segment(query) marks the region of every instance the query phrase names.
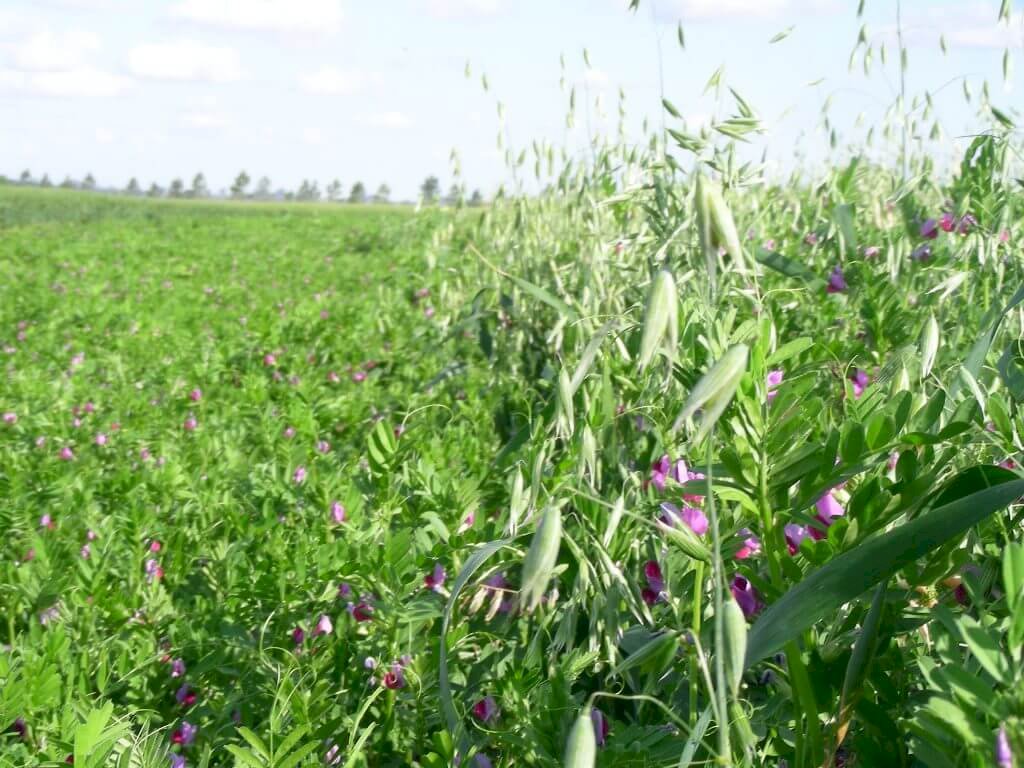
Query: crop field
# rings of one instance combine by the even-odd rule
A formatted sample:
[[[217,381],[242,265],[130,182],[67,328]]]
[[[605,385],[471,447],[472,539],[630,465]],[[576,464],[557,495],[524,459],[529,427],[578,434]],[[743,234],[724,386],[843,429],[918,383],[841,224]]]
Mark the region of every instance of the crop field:
[[[564,161],[542,194],[500,196],[487,207],[342,206],[145,199],[0,184],[0,765],[165,768],[624,766],[955,766],[1012,768],[1024,764],[1024,473],[1020,403],[1024,398],[1024,207],[1012,117],[992,109],[987,130],[962,142],[957,167],[940,174],[925,155],[903,154],[901,170],[847,152],[817,179],[755,180],[733,163],[732,147],[667,130],[642,148],[597,141],[587,162]],[[735,96],[741,116],[719,126],[727,137],[746,131],[745,101]],[[683,169],[665,147],[694,152],[699,161]]]

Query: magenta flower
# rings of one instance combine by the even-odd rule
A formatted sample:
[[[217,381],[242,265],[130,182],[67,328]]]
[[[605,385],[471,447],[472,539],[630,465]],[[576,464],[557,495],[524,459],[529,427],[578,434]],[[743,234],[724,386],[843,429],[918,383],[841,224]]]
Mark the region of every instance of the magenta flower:
[[[80,555],[82,559],[89,559],[91,552],[91,548],[89,544],[84,544],[80,549]]]
[[[326,454],[330,452],[331,447],[329,442],[325,440],[319,440],[316,444],[316,448],[317,452],[321,454]]]
[[[475,513],[470,511],[460,524],[457,530],[457,533],[463,533],[471,529],[475,523]]]
[[[799,549],[802,541],[809,536],[807,528],[795,523],[789,523],[784,528],[785,538],[790,555],[795,555]]]
[[[95,405],[90,401],[85,404],[83,408],[85,413],[90,414],[95,412]]]
[[[826,290],[828,294],[841,293],[846,292],[848,288],[841,266],[837,265],[831,273],[828,279]]]
[[[296,433],[295,429],[291,426],[286,426],[282,433],[285,438],[290,440],[294,437]]]
[[[644,573],[648,586],[641,591],[641,595],[647,605],[653,605],[662,599],[665,591],[665,584],[660,566],[656,561],[647,561],[644,565]]]
[[[184,430],[188,432],[194,431],[198,425],[197,419],[193,416],[190,416],[184,420],[183,426]]]
[[[446,579],[446,571],[440,563],[436,563],[432,572],[424,577],[424,585],[429,590],[437,592],[443,587]]]
[[[97,446],[104,446],[108,443],[108,438],[106,434],[102,433],[98,433],[95,437],[94,441]]]
[[[935,239],[938,235],[938,224],[934,218],[928,218],[920,225],[920,236],[927,239]]]
[[[330,514],[335,523],[340,524],[344,522],[346,518],[346,511],[344,506],[338,501],[332,501],[330,508]]]
[[[307,471],[305,467],[300,465],[294,470],[293,477],[293,483],[296,485],[301,485],[305,482],[307,475]]]
[[[362,371],[355,371],[351,377],[352,381],[359,383],[364,381],[367,377],[366,373]]]
[[[484,723],[488,723],[497,718],[500,713],[499,708],[494,698],[488,695],[474,704],[472,711],[473,715],[479,720]]]
[[[39,526],[45,528],[49,530],[54,530],[55,526],[49,513],[45,513],[40,517]]]
[[[776,243],[774,239],[769,238],[765,240],[762,244],[763,248],[770,251],[774,251],[776,247]]]
[[[190,707],[195,704],[198,695],[193,691],[187,683],[183,683],[175,693],[175,698],[178,703],[179,704],[185,707]]]
[[[749,529],[744,528],[738,531],[738,536],[743,537],[743,543],[741,547],[735,554],[735,558],[739,560],[743,560],[757,554],[761,551],[761,542]]]
[[[776,390],[781,384],[784,378],[784,371],[778,369],[769,372],[766,377],[766,398],[769,403],[773,401],[778,394]]]
[[[602,711],[595,707],[591,709],[591,718],[594,729],[596,745],[600,747],[605,746],[610,730],[609,723],[606,717]]]
[[[831,526],[834,518],[839,517],[844,515],[844,509],[833,496],[831,490],[818,500],[815,505],[817,511],[816,518],[826,530]],[[809,529],[809,533],[812,538],[816,540],[820,540],[825,538],[826,534],[812,525]]]
[[[705,479],[705,474],[689,470],[683,459],[679,459],[674,463],[670,476],[674,481],[680,484],[684,484],[691,481]],[[684,493],[683,498],[686,501],[699,504],[703,501],[704,497],[702,494],[688,493]]]
[[[333,633],[333,625],[330,618],[327,614],[321,614],[318,620],[313,633],[315,636],[329,634]]]
[[[59,454],[59,458],[64,461],[71,461],[75,459],[72,449],[68,446],[63,446],[60,450]]]
[[[263,358],[263,364],[268,367],[276,366],[276,356],[271,353],[266,353]]]
[[[340,765],[342,757],[339,745],[335,744],[331,744],[324,755],[324,765],[331,766]]]
[[[730,590],[734,598],[742,610],[745,617],[749,619],[760,610],[761,604],[755,589],[746,578],[737,574],[733,579],[730,586]]]
[[[293,630],[291,634],[293,640],[296,646],[300,646],[304,643],[305,637],[305,632],[301,626],[296,626]]]
[[[860,398],[871,381],[867,373],[861,369],[856,369],[855,373],[849,377],[852,384],[853,392],[855,398]]]
[[[145,573],[149,582],[158,581],[163,577],[164,573],[162,568],[156,559],[151,558],[146,560],[145,565]]]
[[[650,483],[660,492],[664,491],[665,482],[671,470],[671,461],[667,453],[651,465]]]
[[[178,657],[171,662],[171,672],[170,674],[171,678],[176,678],[184,676],[186,672],[186,666],[183,660]]]
[[[187,721],[183,720],[179,728],[172,733],[171,739],[172,743],[187,746],[191,745],[194,741],[198,730],[198,726],[192,725]]]
[[[1010,238],[1010,231],[1007,229],[1002,229],[999,235],[999,242],[1004,244],[1009,242]]]
[[[12,425],[17,422],[17,414],[13,412],[5,412],[2,417],[3,423]]]
[[[393,663],[389,671],[385,673],[382,682],[385,687],[392,690],[397,690],[405,687],[406,682],[404,676],[404,672],[401,665],[397,663]]]
[[[348,603],[347,609],[356,622],[363,622],[372,620],[373,616],[373,607],[365,601],[361,601],[357,604]]]
[[[1013,768],[1013,755],[1006,732],[1005,725],[1001,724],[996,737],[996,744],[995,748],[997,764],[999,768]]]
[[[877,257],[880,253],[880,248],[877,246],[866,246],[863,251],[864,258],[873,258]]]
[[[339,383],[340,379],[339,375],[334,371],[330,371],[327,375],[327,379],[329,383]]]
[[[942,214],[939,221],[939,227],[946,233],[952,232],[955,227],[956,222],[954,217],[951,213],[947,212]]]
[[[160,551],[162,547],[161,541],[153,539],[150,543],[148,547],[149,551],[155,553]]]
[[[673,503],[665,502],[660,505],[663,513],[660,519],[665,525],[674,525],[680,521],[684,523],[698,536],[703,536],[708,530],[708,520],[700,508],[685,506],[681,509]]]
[[[189,393],[189,398],[194,402],[198,402],[202,397],[202,391],[198,388],[193,388]]]

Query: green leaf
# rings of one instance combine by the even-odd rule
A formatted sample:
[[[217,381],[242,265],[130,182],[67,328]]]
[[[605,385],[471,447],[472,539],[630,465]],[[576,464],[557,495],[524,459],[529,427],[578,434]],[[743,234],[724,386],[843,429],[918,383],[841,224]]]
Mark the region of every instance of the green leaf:
[[[986,672],[992,676],[996,681],[1005,685],[1009,685],[1012,679],[1011,666],[1008,658],[1002,651],[1000,647],[999,635],[992,629],[982,626],[973,618],[967,615],[959,617],[958,623],[962,637],[971,653]]]
[[[236,766],[240,764],[254,768],[266,768],[266,764],[262,762],[251,752],[242,747],[233,744],[225,745],[225,749],[233,755],[236,759]]]
[[[797,584],[765,611],[751,629],[746,660],[747,667],[775,652],[806,629],[910,563],[957,537],[992,513],[1005,507],[1024,494],[1024,479],[997,485],[955,500],[895,529],[884,532],[839,555]]]

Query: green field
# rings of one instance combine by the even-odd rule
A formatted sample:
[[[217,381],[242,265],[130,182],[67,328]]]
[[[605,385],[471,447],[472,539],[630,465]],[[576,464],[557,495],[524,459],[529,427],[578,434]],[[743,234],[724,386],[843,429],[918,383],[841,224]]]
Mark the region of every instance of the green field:
[[[734,765],[987,766],[1024,746],[1024,585],[1020,461],[1024,386],[1020,197],[1002,138],[977,138],[960,173],[943,183],[915,164],[909,182],[864,161],[842,162],[819,183],[722,187],[623,147],[602,149],[590,167],[569,166],[546,195],[503,199],[487,210],[137,200],[77,192],[0,187],[0,633],[0,765],[161,766],[641,766]]]

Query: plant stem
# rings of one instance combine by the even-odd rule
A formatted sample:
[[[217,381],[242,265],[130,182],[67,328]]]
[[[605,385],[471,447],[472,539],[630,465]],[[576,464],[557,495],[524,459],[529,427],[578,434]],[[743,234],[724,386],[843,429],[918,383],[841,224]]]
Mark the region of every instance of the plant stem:
[[[715,689],[714,694],[717,698],[719,717],[718,731],[719,743],[719,763],[730,766],[732,762],[728,717],[727,692],[724,661],[725,638],[723,616],[724,605],[722,564],[720,549],[720,534],[718,517],[713,492],[713,471],[712,464],[715,429],[713,426],[708,442],[706,475],[708,488],[708,509],[712,531],[713,555],[714,634],[715,668]]]
[[[703,561],[697,561],[695,567],[695,575],[691,627],[691,633],[695,638],[699,638],[701,628],[702,608],[702,601],[704,586],[704,565]],[[698,718],[698,694],[699,690],[698,663],[696,657],[691,657],[690,661],[689,718],[691,727],[695,726]]]

